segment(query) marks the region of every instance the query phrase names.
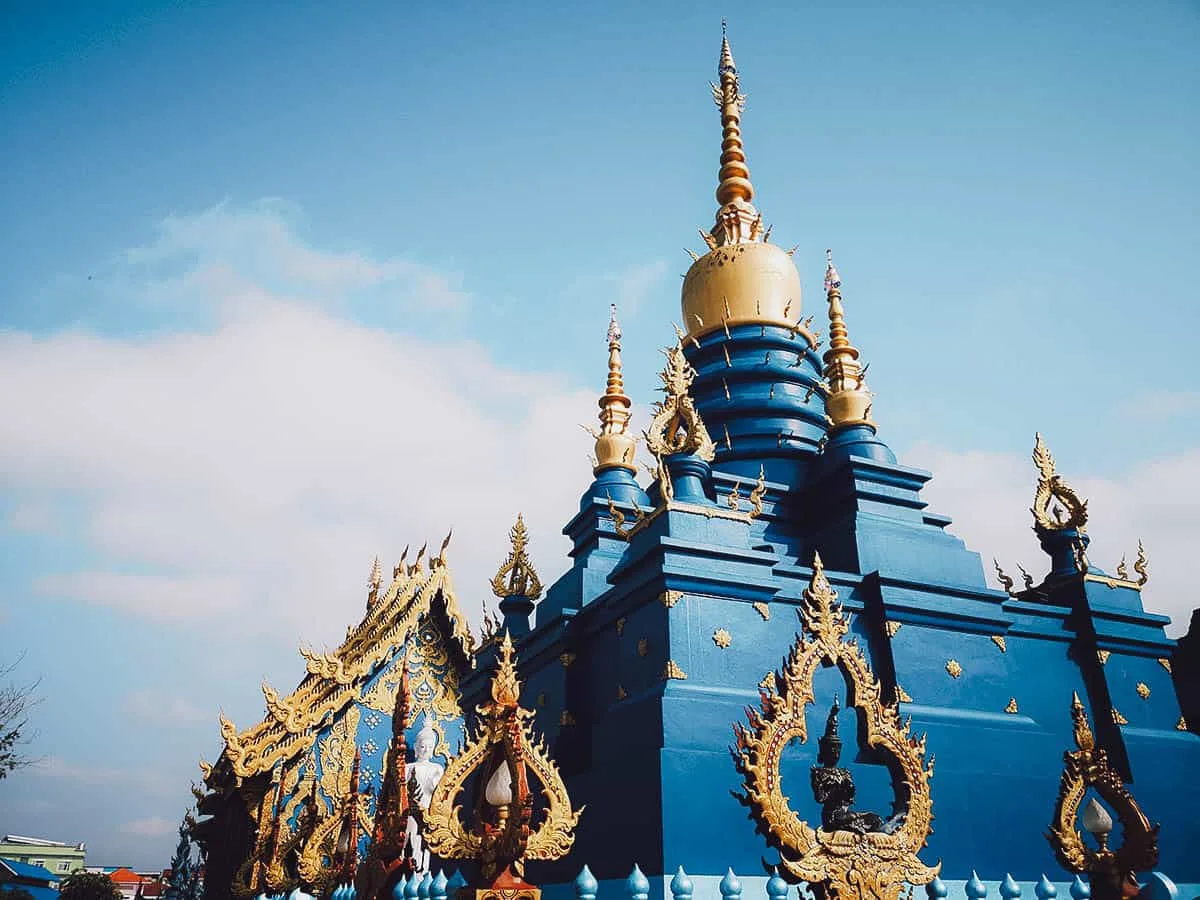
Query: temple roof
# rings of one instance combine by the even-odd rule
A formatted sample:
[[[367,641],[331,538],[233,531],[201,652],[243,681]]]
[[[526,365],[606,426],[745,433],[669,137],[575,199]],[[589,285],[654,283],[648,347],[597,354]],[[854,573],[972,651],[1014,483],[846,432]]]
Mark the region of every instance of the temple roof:
[[[320,730],[352,702],[362,700],[374,674],[398,652],[423,615],[431,613],[440,618],[451,645],[456,646],[463,662],[473,659],[474,641],[458,603],[444,555],[445,545],[441,554],[431,559],[429,572],[422,570],[419,556],[416,564],[407,567],[401,562],[394,571],[394,580],[382,597],[376,597],[374,585],[366,613],[337,649],[323,653],[300,648],[308,671],[295,690],[283,697],[267,683],[262,684],[268,713],[257,725],[241,731],[222,714],[220,721],[225,747],[222,757],[238,779],[255,776],[308,751]],[[205,781],[211,784],[214,769],[205,768]]]

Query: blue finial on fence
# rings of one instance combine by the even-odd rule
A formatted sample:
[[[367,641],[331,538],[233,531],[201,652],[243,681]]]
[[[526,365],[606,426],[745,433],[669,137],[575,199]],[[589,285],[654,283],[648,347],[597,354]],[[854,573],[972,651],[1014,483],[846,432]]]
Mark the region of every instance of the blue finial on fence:
[[[1034,887],[1034,890],[1037,900],[1055,900],[1058,892],[1056,886],[1052,884],[1044,873],[1041,878]]]
[[[574,883],[576,897],[580,900],[595,900],[598,889],[598,883],[590,871],[586,863],[581,870]]]
[[[691,900],[693,895],[694,887],[692,880],[690,879],[682,866],[680,866],[670,882],[670,890],[674,900]]]
[[[1021,896],[1022,890],[1019,884],[1015,881],[1010,873],[1006,873],[1004,880],[1000,883],[999,890],[1001,897],[1005,900],[1018,900]]]
[[[948,897],[949,889],[939,877],[935,877],[932,881],[927,884],[925,890],[929,900],[944,900]]]
[[[768,879],[766,885],[766,890],[769,900],[785,900],[788,890],[788,884],[779,874],[777,867],[772,867],[772,874]]]
[[[442,870],[439,870],[437,874],[432,880],[430,887],[430,896],[431,900],[447,900],[447,889],[448,881]]]
[[[1069,889],[1069,894],[1073,900],[1090,900],[1091,895],[1090,884],[1082,880],[1080,876],[1076,875]]]
[[[729,868],[719,884],[719,889],[723,900],[740,900],[742,892],[742,886],[740,881],[735,874],[731,867]]]
[[[632,900],[648,900],[648,896],[650,887],[649,882],[645,875],[641,871],[639,866],[635,863],[633,868],[626,881],[626,885]]]
[[[967,882],[965,886],[965,891],[966,895],[969,900],[983,900],[987,893],[987,888],[980,879],[977,873],[973,869],[971,877]]]
[[[336,885],[332,894],[331,900],[344,900],[344,895],[345,893],[343,885]]]
[[[404,893],[407,883],[407,877],[402,875],[400,879],[397,881],[392,890],[392,896],[393,900],[404,900]]]
[[[457,897],[459,891],[467,886],[467,882],[460,869],[454,873],[448,880],[447,886],[448,890],[448,895],[452,897]]]
[[[422,900],[429,900],[432,881],[432,875],[427,871],[418,886],[418,897]]]
[[[420,876],[414,873],[408,881],[404,889],[404,896],[405,900],[417,900],[419,892],[419,886]]]

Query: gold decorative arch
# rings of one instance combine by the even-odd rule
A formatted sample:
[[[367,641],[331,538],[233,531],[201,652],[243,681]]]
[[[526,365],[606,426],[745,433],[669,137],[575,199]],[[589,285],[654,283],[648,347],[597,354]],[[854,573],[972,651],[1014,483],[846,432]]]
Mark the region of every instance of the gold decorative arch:
[[[1032,511],[1037,526],[1046,531],[1061,531],[1069,529],[1084,530],[1088,520],[1087,503],[1056,472],[1053,456],[1043,442],[1040,433],[1035,433],[1035,445],[1032,456],[1039,475]]]
[[[1094,883],[1104,881],[1119,894],[1120,881],[1132,872],[1151,870],[1158,862],[1158,825],[1152,825],[1118,774],[1109,763],[1105,749],[1096,747],[1086,711],[1076,691],[1071,708],[1077,750],[1064,752],[1064,766],[1052,821],[1047,837],[1060,863],[1070,871],[1091,874]],[[1076,825],[1080,807],[1089,788],[1093,789],[1117,814],[1122,826],[1123,845],[1114,850],[1101,843],[1098,850],[1086,844]]]
[[[856,639],[846,640],[850,626],[816,554],[812,578],[799,611],[803,626],[782,670],[760,683],[761,709],[747,708],[749,726],[735,724],[734,762],[744,781],[740,801],[748,807],[760,831],[780,853],[785,876],[822,887],[826,896],[835,900],[897,900],[904,884],[925,885],[937,875],[941,865],[927,866],[917,856],[931,831],[932,803],[929,784],[933,770],[933,757],[926,764],[926,737],[909,737],[910,724],[900,722],[898,705],[883,702],[880,687]],[[865,727],[867,745],[888,755],[898,810],[904,810],[902,822],[893,833],[830,832],[811,826],[789,807],[782,783],[780,762],[784,749],[793,740],[807,741],[806,706],[814,701],[813,677],[821,665],[837,665],[850,688],[850,700]]]
[[[479,863],[482,877],[488,884],[479,892],[480,896],[513,891],[517,897],[536,897],[536,889],[523,881],[525,860],[558,860],[570,850],[582,808],[573,810],[564,784],[543,743],[533,737],[528,723],[534,713],[521,707],[511,639],[506,632],[499,648],[500,658],[491,686],[491,701],[478,708],[477,730],[468,736],[462,753],[450,759],[425,814],[425,837],[431,850],[443,859],[473,859]],[[468,779],[477,772],[483,779],[497,775],[501,766],[507,767],[511,784],[511,802],[495,808],[486,805],[481,789],[471,825],[464,825],[459,797]],[[530,772],[541,785],[547,804],[544,818],[535,828],[531,823],[533,801],[528,782]]]
[[[681,342],[666,351],[667,363],[661,375],[665,399],[655,404],[653,418],[644,435],[648,449],[659,460],[668,455],[680,453],[691,453],[710,463],[715,456],[715,446],[689,394],[689,388],[696,375],[695,370],[686,359]]]

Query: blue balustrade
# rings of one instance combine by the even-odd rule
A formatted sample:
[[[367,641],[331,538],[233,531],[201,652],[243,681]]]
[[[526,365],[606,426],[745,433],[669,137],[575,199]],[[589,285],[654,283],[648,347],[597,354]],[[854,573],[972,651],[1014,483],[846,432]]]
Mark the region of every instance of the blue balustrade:
[[[436,876],[434,876],[431,882],[429,892],[430,900],[447,900],[447,891],[448,881],[443,871],[439,870]]]
[[[598,889],[598,883],[590,871],[587,865],[584,865],[574,883],[577,900],[596,900]]]
[[[687,874],[682,866],[680,866],[671,881],[669,885],[673,900],[692,900],[694,890],[694,886],[693,882]]]
[[[766,885],[766,892],[769,900],[786,900],[789,886],[779,873],[777,867],[772,867],[772,874],[768,879]]]
[[[404,900],[406,886],[408,881],[407,876],[402,875],[400,879],[397,881],[392,890],[392,896],[393,900]]]
[[[1069,889],[1069,894],[1073,900],[1090,900],[1091,895],[1090,884],[1086,882],[1078,875],[1076,875]]]
[[[626,881],[626,886],[628,890],[631,900],[648,900],[649,891],[650,885],[648,880],[637,864],[635,863],[631,872]]]
[[[1015,881],[1010,873],[1006,873],[1005,877],[999,887],[999,892],[1003,900],[1017,900],[1021,897],[1022,891],[1020,885]]]
[[[987,893],[987,888],[978,876],[977,872],[973,870],[971,877],[967,882],[964,888],[966,896],[969,900],[983,900]]]
[[[1037,900],[1053,900],[1057,897],[1058,891],[1057,887],[1049,881],[1048,877],[1044,873],[1035,886],[1034,891]]]
[[[419,900],[429,900],[430,896],[430,888],[432,881],[432,875],[427,871],[421,880],[418,886],[418,896]]]
[[[719,884],[719,889],[721,894],[722,900],[740,900],[742,892],[742,886],[740,881],[735,874],[732,868],[729,868]]]
[[[404,900],[418,900],[419,892],[420,876],[415,874],[409,878],[405,886],[403,894]]]

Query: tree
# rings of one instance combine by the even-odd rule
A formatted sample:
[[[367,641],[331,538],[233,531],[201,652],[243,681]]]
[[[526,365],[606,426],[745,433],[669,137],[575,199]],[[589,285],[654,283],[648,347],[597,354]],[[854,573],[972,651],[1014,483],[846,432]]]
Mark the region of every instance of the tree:
[[[10,677],[23,659],[23,654],[13,662],[0,668],[0,725],[0,781],[10,773],[33,763],[35,759],[23,752],[22,748],[32,740],[27,728],[29,711],[41,700],[35,695],[40,679],[30,683],[20,683]]]
[[[25,888],[18,886],[12,886],[0,885],[0,900],[35,900],[34,894]]]
[[[91,873],[81,871],[71,874],[60,883],[60,900],[122,900],[123,895],[120,890],[107,874]]]

